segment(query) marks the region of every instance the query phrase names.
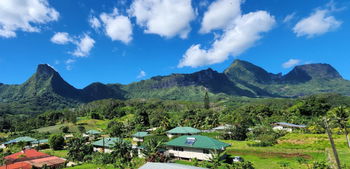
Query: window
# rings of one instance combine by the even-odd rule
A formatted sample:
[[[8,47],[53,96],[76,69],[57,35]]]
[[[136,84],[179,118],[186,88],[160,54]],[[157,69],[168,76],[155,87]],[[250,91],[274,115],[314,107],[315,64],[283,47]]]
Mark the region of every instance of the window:
[[[173,150],[178,151],[184,151],[182,147],[173,147]]]
[[[210,154],[209,150],[205,149],[203,149],[203,153],[206,154]]]

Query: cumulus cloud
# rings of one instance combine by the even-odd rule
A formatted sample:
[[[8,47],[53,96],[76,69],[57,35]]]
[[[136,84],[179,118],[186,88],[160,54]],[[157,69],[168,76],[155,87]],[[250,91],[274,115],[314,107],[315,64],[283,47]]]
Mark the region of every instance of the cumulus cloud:
[[[51,38],[51,42],[58,44],[66,44],[72,41],[68,33],[66,32],[58,32]]]
[[[96,41],[89,36],[90,35],[84,34],[83,36],[79,37],[73,37],[68,34],[69,33],[63,32],[58,32],[51,38],[51,42],[62,45],[68,44],[70,43],[76,45],[76,49],[72,52],[68,52],[71,54],[77,57],[85,57],[89,55],[90,51],[94,46],[95,42]],[[67,60],[70,61],[72,63],[73,60]]]
[[[101,23],[98,18],[92,16],[92,17],[89,18],[89,23],[92,28],[96,30],[97,30],[101,27]]]
[[[229,55],[236,56],[240,54],[249,48],[252,47],[257,40],[261,39],[261,34],[268,31],[272,28],[275,23],[275,18],[265,11],[258,11],[246,14],[234,19],[235,21],[224,29],[224,33],[217,38],[214,42],[209,49],[203,49],[200,44],[192,45],[186,52],[178,65],[179,68],[187,66],[192,67],[196,67],[218,63],[220,63],[228,59]]]
[[[85,57],[89,55],[90,51],[94,46],[95,42],[89,35],[86,34],[77,42],[74,43],[78,46],[76,48],[72,53],[73,55],[79,57]]]
[[[219,0],[212,3],[204,14],[203,20],[202,20],[200,32],[203,33],[207,33],[213,30],[218,29],[222,29],[227,27],[227,25],[234,22],[235,18],[240,17],[241,13],[240,7],[241,1],[242,0]]]
[[[144,32],[150,34],[157,34],[163,37],[170,38],[176,36],[183,38],[187,38],[188,34],[191,30],[190,23],[195,17],[195,13],[193,7],[192,9],[191,0],[135,0],[132,4],[129,10],[130,15],[136,17],[137,24],[145,29]]]
[[[117,9],[114,9],[114,10],[111,14],[103,13],[100,15],[100,18],[103,24],[105,32],[105,34],[111,38],[114,41],[118,40],[121,41],[126,44],[130,42],[132,39],[132,25],[130,19],[126,16],[119,14]]]
[[[27,1],[19,0],[0,0],[0,37],[10,38],[16,36],[16,31],[20,30],[26,32],[40,32],[39,25],[58,20],[59,14],[55,9],[50,6],[47,0],[25,0]]]
[[[334,8],[332,4],[331,5],[327,5],[327,9],[317,9],[309,16],[300,20],[294,27],[293,30],[295,34],[299,37],[301,36],[305,36],[309,38],[329,32],[335,30],[341,26],[342,22],[338,20],[333,16],[332,15],[334,11],[337,11]]]
[[[302,60],[294,59],[290,59],[281,65],[283,66],[281,67],[286,68],[290,68],[300,63],[301,61]]]
[[[146,72],[142,70],[141,70],[138,75],[137,77],[138,79],[142,78],[146,76]]]

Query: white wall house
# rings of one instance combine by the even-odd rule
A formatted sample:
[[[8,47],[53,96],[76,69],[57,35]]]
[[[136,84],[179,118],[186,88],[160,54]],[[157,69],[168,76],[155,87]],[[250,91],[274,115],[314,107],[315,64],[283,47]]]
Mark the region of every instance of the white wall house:
[[[167,148],[167,150],[165,154],[172,158],[189,159],[197,158],[199,160],[210,160],[212,157],[212,153],[215,152],[220,152],[224,151],[226,147],[230,146],[230,144],[225,143],[212,138],[206,136],[194,135],[184,135],[186,136],[181,136],[170,141],[165,144]]]
[[[299,125],[290,123],[282,122],[277,122],[273,124],[273,130],[276,131],[283,131],[292,132],[294,128],[295,129],[301,129],[307,127],[304,125]]]

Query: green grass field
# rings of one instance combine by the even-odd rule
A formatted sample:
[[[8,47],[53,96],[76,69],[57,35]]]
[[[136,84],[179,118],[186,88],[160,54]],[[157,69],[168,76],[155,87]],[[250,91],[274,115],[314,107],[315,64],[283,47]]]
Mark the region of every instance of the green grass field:
[[[66,158],[68,157],[67,153],[68,155],[68,150],[58,150],[46,149],[41,151],[50,155],[56,156],[59,157]]]
[[[60,128],[64,126],[68,126],[69,128],[69,132],[73,133],[78,132],[78,125],[80,125],[84,126],[86,130],[94,129],[101,130],[105,129],[107,128],[107,124],[111,121],[109,120],[101,120],[91,119],[84,117],[80,117],[76,124],[71,123],[59,124],[53,126],[43,127],[35,130],[42,133],[44,132],[48,132],[52,134],[61,133],[61,129]]]
[[[325,149],[330,147],[327,136],[323,134],[289,134],[279,139],[279,143],[273,146],[269,147],[252,147],[248,145],[251,142],[247,141],[224,141],[233,145],[227,149],[227,154],[235,156],[241,156],[245,159],[252,162],[256,168],[260,169],[267,168],[281,168],[281,164],[285,163],[291,168],[307,168],[307,165],[301,165],[297,160],[302,158],[310,162],[314,161],[318,161],[327,160],[327,155]],[[339,154],[342,164],[346,164],[346,166],[350,166],[350,150],[346,146],[346,141],[344,136],[340,135],[335,135],[334,138]]]

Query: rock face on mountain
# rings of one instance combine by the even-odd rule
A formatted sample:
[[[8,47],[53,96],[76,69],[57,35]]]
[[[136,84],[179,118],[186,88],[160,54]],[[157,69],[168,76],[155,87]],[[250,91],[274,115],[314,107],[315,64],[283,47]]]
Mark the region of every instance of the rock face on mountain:
[[[207,90],[211,95],[219,98],[235,96],[258,97],[292,97],[325,92],[334,92],[346,95],[350,95],[350,82],[346,80],[329,64],[310,64],[297,66],[291,71],[285,75],[270,73],[260,67],[248,62],[240,60],[236,60],[222,73],[209,69],[187,74],[172,74],[168,76],[157,76],[150,79],[129,84],[129,85],[93,83],[82,89],[76,89],[68,83],[49,65],[43,64],[38,65],[37,72],[25,82],[19,85],[8,85],[0,83],[0,104],[4,104],[8,103],[22,105],[20,104],[31,105],[35,108],[42,109],[55,107],[60,108],[65,105],[69,106],[100,99],[114,98],[119,99],[142,98],[177,99],[182,100],[202,100],[204,94]]]
[[[335,79],[342,79],[342,77],[331,65],[327,64],[306,64],[308,65],[303,65],[297,66],[291,71],[283,77],[283,81],[289,83],[301,83],[309,81],[313,79],[326,79],[330,80]]]

